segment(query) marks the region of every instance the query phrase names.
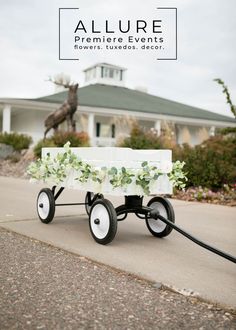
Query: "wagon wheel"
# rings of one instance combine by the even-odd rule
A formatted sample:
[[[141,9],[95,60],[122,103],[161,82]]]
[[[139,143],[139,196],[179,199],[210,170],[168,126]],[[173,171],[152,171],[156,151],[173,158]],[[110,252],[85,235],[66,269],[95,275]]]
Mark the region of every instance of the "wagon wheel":
[[[89,221],[90,229],[92,235],[95,241],[99,243],[104,245],[110,243],[114,238],[116,234],[117,230],[117,219],[116,212],[112,204],[109,200],[103,199],[97,199],[93,204],[90,211]]]
[[[86,196],[85,197],[85,209],[88,216],[90,213],[91,208],[92,204],[90,206],[88,203],[89,199],[89,195],[90,193],[90,198],[92,203],[99,198],[103,198],[105,197],[101,194],[95,194],[92,192],[87,192]]]
[[[53,220],[55,212],[55,201],[53,193],[49,188],[43,188],[39,193],[37,199],[37,211],[39,218],[43,223],[47,224],[51,222]]]
[[[175,217],[174,210],[171,204],[166,198],[160,197],[154,197],[148,202],[147,206],[151,208],[152,209],[157,209],[162,216],[166,218],[170,221],[174,223],[175,221]],[[149,231],[150,231],[153,236],[159,237],[163,237],[167,236],[171,233],[172,229],[172,227],[171,227],[160,220],[158,218],[157,220],[152,218],[146,218],[146,224]]]

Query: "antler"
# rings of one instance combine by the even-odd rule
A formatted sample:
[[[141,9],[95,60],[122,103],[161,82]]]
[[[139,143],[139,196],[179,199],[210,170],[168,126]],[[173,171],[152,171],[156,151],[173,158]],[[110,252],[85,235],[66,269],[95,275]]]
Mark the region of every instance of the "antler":
[[[62,73],[61,74],[55,75],[54,78],[53,78],[49,76],[48,81],[50,81],[57,85],[62,86],[66,88],[68,88],[73,85],[73,82],[72,84],[69,76]]]

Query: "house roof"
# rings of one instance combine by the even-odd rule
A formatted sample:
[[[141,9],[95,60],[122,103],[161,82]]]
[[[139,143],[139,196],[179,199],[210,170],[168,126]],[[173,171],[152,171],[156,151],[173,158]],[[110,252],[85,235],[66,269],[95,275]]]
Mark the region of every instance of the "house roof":
[[[119,109],[130,111],[141,112],[190,118],[229,122],[235,122],[235,119],[209,111],[198,108],[173,101],[156,96],[140,91],[122,87],[98,84],[90,85],[78,89],[79,105],[85,106],[96,107]],[[67,91],[35,99],[34,101],[53,103],[62,103],[67,97]]]

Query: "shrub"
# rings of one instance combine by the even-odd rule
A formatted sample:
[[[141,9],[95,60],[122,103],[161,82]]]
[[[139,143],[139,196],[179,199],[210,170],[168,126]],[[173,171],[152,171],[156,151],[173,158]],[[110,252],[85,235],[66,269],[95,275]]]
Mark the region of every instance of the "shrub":
[[[236,135],[236,127],[225,127],[227,128],[220,129],[219,132],[221,135],[227,135],[235,137]]]
[[[189,187],[195,186],[196,187],[200,186],[215,189],[221,188],[226,184],[234,184],[236,181],[236,139],[235,135],[218,135],[213,137],[199,145],[192,147],[187,144],[180,146],[176,146],[171,138],[164,134],[159,137],[152,131],[145,132],[135,124],[128,139],[127,137],[120,146],[133,148],[134,149],[173,149],[173,161],[180,160],[186,163],[184,170],[187,174],[188,180],[186,184]]]
[[[188,181],[186,186],[197,186],[208,187],[214,189],[222,188],[226,184],[231,184],[236,182],[236,138],[225,138],[222,136],[215,136],[194,147],[191,147],[185,144],[182,147],[178,146],[173,150],[173,160],[177,159],[185,162],[185,172],[187,172]]]
[[[85,132],[57,132],[59,133],[55,133],[52,138],[53,140],[53,141],[57,147],[63,147],[68,141],[70,142],[70,146],[73,147],[89,146],[89,138],[87,133]]]
[[[4,132],[5,133],[0,133],[0,143],[4,143],[5,144],[10,145],[17,151],[19,151],[23,149],[28,149],[30,144],[32,143],[32,138],[29,136],[25,134],[12,133],[8,133]]]
[[[151,129],[147,131],[146,131],[139,127],[137,123],[136,122],[133,126],[132,131],[131,129],[130,137],[125,138],[119,145],[121,147],[128,147],[134,149],[172,149],[176,144],[172,136],[169,131],[165,130],[165,132],[162,132],[161,136],[158,136],[156,131]]]
[[[35,146],[33,150],[34,151],[34,155],[38,158],[42,157],[41,156],[41,149],[45,147],[56,147],[55,143],[53,142],[52,138],[48,138],[44,140],[43,139],[39,141],[38,142]]]
[[[41,149],[44,147],[63,147],[69,140],[71,148],[72,147],[84,147],[89,146],[89,138],[87,133],[85,132],[67,132],[59,131],[61,132],[53,133],[55,134],[51,137],[44,140],[43,139],[38,142],[35,146],[34,149],[34,153],[37,158],[41,157]]]
[[[132,129],[130,135],[130,137],[125,138],[121,144],[119,145],[122,147],[128,147],[134,149],[160,149],[161,147],[161,141],[159,137],[155,134],[155,132],[150,131],[146,132],[139,127],[140,126],[135,125]]]

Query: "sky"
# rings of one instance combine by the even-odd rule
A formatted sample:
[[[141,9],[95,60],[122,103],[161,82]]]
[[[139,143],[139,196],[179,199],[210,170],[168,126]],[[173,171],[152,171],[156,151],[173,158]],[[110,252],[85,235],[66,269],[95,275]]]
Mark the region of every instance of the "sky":
[[[144,1],[132,0],[36,0],[0,0],[0,98],[6,97],[21,98],[32,98],[54,93],[54,87],[52,83],[47,81],[49,76],[53,76],[62,72],[68,75],[82,86],[84,81],[83,70],[87,67],[99,62],[106,62],[127,68],[126,87],[133,88],[140,86],[147,88],[148,93],[212,111],[226,115],[232,116],[220,86],[212,79],[219,78],[224,80],[229,89],[234,104],[236,104],[236,24],[235,16],[236,6],[236,0],[148,0]],[[99,52],[93,51],[81,56],[79,61],[59,61],[58,56],[58,7],[79,7],[82,12],[101,21],[106,17],[114,21],[118,18],[140,17],[154,13],[156,7],[178,7],[178,59],[174,61],[157,61],[155,56],[138,51],[131,53],[115,51],[111,52]]]

